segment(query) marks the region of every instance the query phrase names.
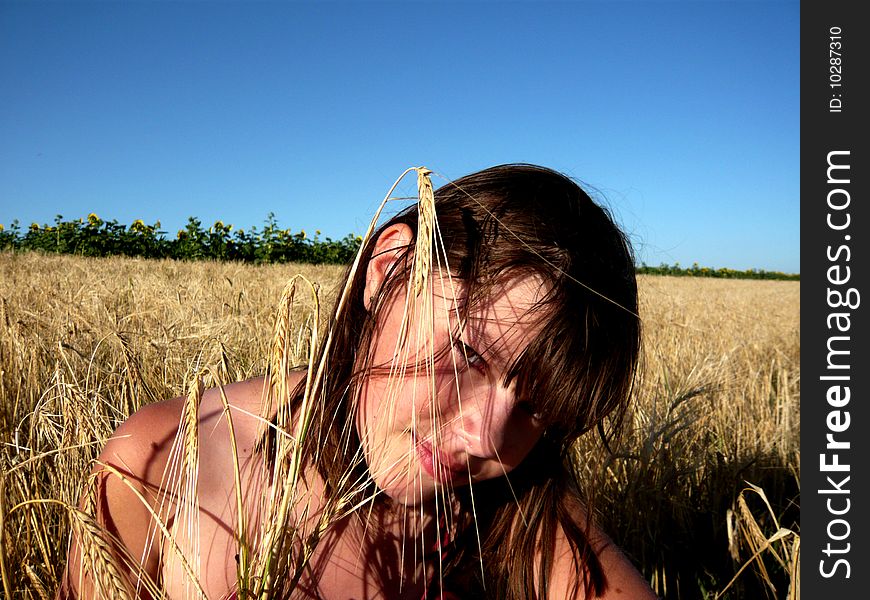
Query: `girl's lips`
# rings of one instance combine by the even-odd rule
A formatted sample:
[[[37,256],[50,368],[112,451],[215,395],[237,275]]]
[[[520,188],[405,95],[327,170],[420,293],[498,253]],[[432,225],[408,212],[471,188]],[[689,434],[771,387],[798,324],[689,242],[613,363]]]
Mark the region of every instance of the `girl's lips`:
[[[468,472],[466,465],[456,466],[444,462],[444,460],[436,456],[430,443],[426,442],[419,442],[416,446],[419,459],[423,468],[430,477],[437,482],[442,483],[448,483],[453,481],[460,476]]]

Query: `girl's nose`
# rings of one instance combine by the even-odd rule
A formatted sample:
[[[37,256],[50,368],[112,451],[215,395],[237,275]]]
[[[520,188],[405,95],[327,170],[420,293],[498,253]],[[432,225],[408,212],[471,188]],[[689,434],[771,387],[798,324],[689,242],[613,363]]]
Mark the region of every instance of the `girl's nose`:
[[[507,430],[513,409],[513,394],[510,388],[506,388],[501,385],[494,385],[485,390],[477,389],[467,396],[462,398],[460,403],[457,434],[464,440],[467,454],[479,458],[498,460],[504,450],[507,439]]]

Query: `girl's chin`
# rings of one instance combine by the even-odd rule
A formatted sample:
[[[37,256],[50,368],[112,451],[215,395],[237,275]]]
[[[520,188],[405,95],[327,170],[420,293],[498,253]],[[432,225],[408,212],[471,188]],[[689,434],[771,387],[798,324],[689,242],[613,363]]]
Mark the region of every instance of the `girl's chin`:
[[[426,477],[408,477],[408,472],[403,473],[387,474],[382,477],[374,477],[374,482],[380,493],[390,498],[392,502],[399,505],[414,506],[429,502],[435,498],[438,492],[436,485]]]
[[[429,502],[435,498],[437,491],[433,486],[427,486],[421,487],[419,482],[415,484],[411,482],[404,483],[396,481],[382,485],[375,481],[378,489],[394,503],[400,505],[411,506],[415,506]]]

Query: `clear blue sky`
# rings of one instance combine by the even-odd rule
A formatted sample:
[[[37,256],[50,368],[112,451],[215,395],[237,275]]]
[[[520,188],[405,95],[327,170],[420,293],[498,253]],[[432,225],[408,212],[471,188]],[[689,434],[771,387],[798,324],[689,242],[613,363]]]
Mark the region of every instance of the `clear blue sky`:
[[[56,213],[73,220],[93,212],[105,219],[159,221],[171,236],[193,215],[208,224],[220,219],[237,227],[259,226],[271,210],[281,225],[337,238],[361,232],[397,174],[409,166],[424,165],[450,179],[501,162],[532,162],[558,169],[597,189],[630,235],[641,261],[799,272],[799,2],[679,2],[324,2],[0,2],[0,223],[52,222]]]

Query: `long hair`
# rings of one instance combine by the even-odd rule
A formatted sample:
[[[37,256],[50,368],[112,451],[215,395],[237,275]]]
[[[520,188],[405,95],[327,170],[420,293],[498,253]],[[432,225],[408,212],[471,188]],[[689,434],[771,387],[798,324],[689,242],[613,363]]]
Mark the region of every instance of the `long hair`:
[[[554,171],[533,165],[516,164],[493,167],[446,184],[435,192],[436,226],[432,240],[447,261],[452,276],[465,287],[459,311],[464,315],[486,300],[493,287],[518,274],[540,276],[548,291],[540,301],[543,323],[539,334],[508,368],[507,383],[513,383],[517,400],[530,404],[545,426],[543,436],[525,460],[508,475],[454,491],[469,515],[474,502],[475,533],[469,528],[448,568],[459,574],[482,564],[479,584],[497,598],[546,597],[557,531],[561,528],[574,551],[578,579],[591,597],[605,591],[606,579],[589,539],[591,498],[585,493],[586,518],[577,520],[580,497],[573,444],[582,433],[597,428],[605,436],[618,429],[625,413],[639,355],[640,339],[635,272],[630,245],[609,214],[570,179]],[[358,269],[349,281],[349,303],[331,322],[332,345],[317,351],[329,370],[320,395],[323,418],[313,419],[304,454],[323,478],[328,494],[346,494],[351,484],[360,499],[373,492],[358,484],[367,481],[365,460],[361,460],[359,435],[354,426],[356,392],[375,366],[369,358],[383,301],[408,280],[415,246],[413,241],[400,255],[386,281],[366,307],[366,269]],[[417,238],[418,209],[416,205],[389,219],[361,250],[361,266],[369,263],[379,233],[392,224],[405,223]]]

